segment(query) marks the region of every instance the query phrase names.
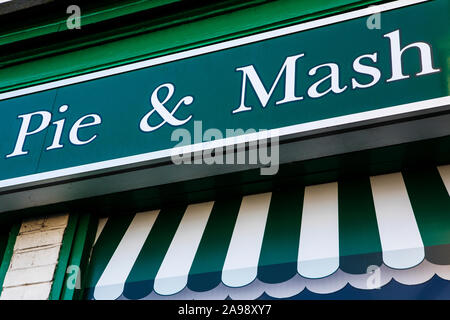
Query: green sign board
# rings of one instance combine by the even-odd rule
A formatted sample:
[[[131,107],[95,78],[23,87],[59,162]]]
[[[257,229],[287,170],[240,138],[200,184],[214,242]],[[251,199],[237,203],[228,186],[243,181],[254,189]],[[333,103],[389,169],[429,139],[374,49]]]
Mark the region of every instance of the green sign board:
[[[430,1],[397,1],[215,44],[174,54],[0,94],[1,119],[0,170],[0,188],[123,166],[168,157],[178,152],[228,145],[236,142],[235,137],[251,140],[261,138],[261,131],[281,138],[294,134],[441,107],[449,105],[450,17],[449,2],[445,0]],[[214,128],[214,134],[204,134]]]

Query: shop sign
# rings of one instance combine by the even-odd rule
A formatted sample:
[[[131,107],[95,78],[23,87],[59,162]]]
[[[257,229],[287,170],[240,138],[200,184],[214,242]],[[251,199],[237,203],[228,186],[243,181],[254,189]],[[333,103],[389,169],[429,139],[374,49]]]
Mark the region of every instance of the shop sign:
[[[397,1],[215,44],[100,71],[0,94],[1,119],[0,170],[0,188],[55,178],[138,164],[188,151],[197,151],[234,144],[238,141],[252,141],[260,138],[261,134],[283,138],[291,135],[407,114],[449,105],[450,17],[448,0],[427,1]],[[223,135],[211,135],[205,140],[205,135],[193,132],[200,121],[203,130],[214,129]],[[380,16],[379,28],[369,28],[367,22],[376,10]],[[185,139],[176,129],[186,130],[194,139]]]

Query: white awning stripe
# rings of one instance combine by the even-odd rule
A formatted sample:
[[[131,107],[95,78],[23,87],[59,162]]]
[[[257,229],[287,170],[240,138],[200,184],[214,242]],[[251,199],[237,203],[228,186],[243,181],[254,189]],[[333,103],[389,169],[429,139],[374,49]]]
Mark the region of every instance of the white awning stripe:
[[[156,220],[159,210],[137,213],[131,223],[119,244],[101,277],[94,291],[94,296],[97,300],[104,299],[116,299],[122,294],[125,282]]]
[[[450,197],[450,165],[446,165],[444,166],[439,166],[437,167],[444,184],[449,195]]]
[[[407,269],[419,264],[425,257],[424,246],[404,182],[401,173],[394,173],[384,175],[374,176],[370,178],[379,232],[382,248],[383,260],[386,265],[395,269]]]
[[[305,187],[304,202],[299,243],[298,262],[298,273],[307,278],[320,278],[325,277],[336,271],[339,267],[339,240],[338,217],[338,184],[336,182],[312,186]]]
[[[213,207],[214,201],[189,205],[180,223],[171,243],[158,272],[155,278],[154,289],[158,294],[165,295],[169,295],[177,293],[186,286],[190,269],[199,245],[209,217]]]
[[[97,231],[95,237],[93,244],[94,246],[97,241],[100,235],[103,230],[104,226],[105,226],[108,219],[108,217],[104,218],[100,218],[98,221]]]
[[[239,287],[247,285],[255,279],[257,275],[258,264],[270,203],[272,192],[243,197],[241,205],[226,257],[222,274],[222,280],[225,285],[232,287]]]

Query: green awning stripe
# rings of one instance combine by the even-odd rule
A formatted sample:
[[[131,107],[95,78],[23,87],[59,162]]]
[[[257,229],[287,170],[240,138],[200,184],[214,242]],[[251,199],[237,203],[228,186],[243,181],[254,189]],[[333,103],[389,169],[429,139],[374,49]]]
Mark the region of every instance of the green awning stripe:
[[[440,250],[436,250],[435,246],[448,245],[450,242],[450,198],[446,189],[436,168],[426,170],[405,172],[403,174],[414,212],[420,231],[421,236],[425,247],[427,260],[433,263],[440,264],[450,264],[450,256],[439,254]]]
[[[297,273],[297,263],[299,242],[304,192],[304,187],[300,188],[284,189],[273,192],[272,199],[270,205],[261,253],[259,261],[258,278],[265,283],[277,283],[289,280]]]
[[[357,274],[365,273],[370,265],[381,265],[382,261],[380,240],[372,194],[369,177],[364,177],[339,181],[339,239],[340,269],[346,272]]]
[[[191,268],[193,261],[208,221],[214,202],[207,202],[188,205],[181,221],[161,264],[155,278],[154,287],[155,291],[162,295],[170,295],[178,292],[187,286],[189,272]]]
[[[153,227],[159,213],[159,209],[153,211],[141,212],[136,214],[117,247],[105,270],[97,283],[97,288],[94,295],[105,296],[109,296],[112,298],[116,298],[122,294],[126,280],[150,232]]]
[[[194,291],[199,292],[211,290],[220,284],[222,271],[225,259],[237,216],[242,199],[238,198],[232,198],[225,200],[220,200],[215,202],[207,225],[195,257],[189,274],[188,287]]]
[[[117,247],[135,215],[115,215],[110,217],[107,221],[93,248],[90,261],[90,268],[88,278],[88,287],[91,288],[95,287],[114,253],[116,251]],[[93,295],[93,289],[88,293],[88,297]]]

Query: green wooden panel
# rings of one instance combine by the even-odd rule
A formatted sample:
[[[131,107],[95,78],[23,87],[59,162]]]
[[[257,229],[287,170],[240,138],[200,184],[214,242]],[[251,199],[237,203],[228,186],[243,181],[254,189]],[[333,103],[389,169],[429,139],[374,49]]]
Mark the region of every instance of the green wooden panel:
[[[65,279],[62,287],[61,300],[78,300],[83,295],[84,285],[87,281],[87,266],[98,223],[97,217],[91,214],[87,213],[81,215],[78,224],[76,233],[73,240],[71,252]]]
[[[4,226],[3,224],[0,228],[0,265],[2,262],[3,258],[8,242],[10,230],[9,230],[8,226]]]
[[[51,291],[49,296],[49,300],[58,300],[60,299],[65,277],[66,272],[72,249],[72,246],[74,239],[79,218],[79,214],[72,214],[69,216],[69,220],[64,233],[63,240],[60,250],[58,262],[54,275]]]
[[[0,252],[0,295],[3,288],[3,282],[6,274],[9,267],[12,256],[17,235],[18,235],[21,223],[17,223],[13,224],[10,230],[7,234],[8,234],[7,241],[5,246],[3,252]]]

